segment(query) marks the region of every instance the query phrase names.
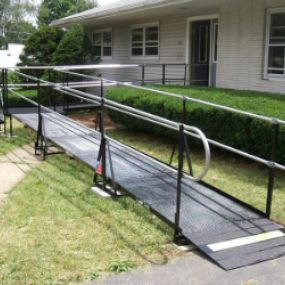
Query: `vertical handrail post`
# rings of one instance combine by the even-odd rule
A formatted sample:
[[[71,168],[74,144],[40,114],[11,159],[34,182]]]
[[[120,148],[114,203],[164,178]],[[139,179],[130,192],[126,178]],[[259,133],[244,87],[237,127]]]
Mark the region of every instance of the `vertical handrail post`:
[[[53,89],[53,110],[56,111],[56,98],[59,93]],[[55,70],[53,70],[53,74],[52,79],[53,83],[55,83],[56,85],[57,81],[57,71]]]
[[[178,163],[177,180],[177,184],[176,203],[175,224],[175,228],[174,239],[175,239],[181,234],[180,223],[181,202],[182,182],[183,175],[184,157],[184,146],[185,148],[184,139],[184,126],[182,123],[179,128],[179,150]]]
[[[272,125],[272,142],[271,157],[272,167],[270,167],[269,171],[269,175],[267,192],[266,211],[266,217],[269,218],[271,217],[272,208],[273,194],[274,190],[275,174],[276,171],[274,167],[274,162],[276,162],[279,136],[280,126],[278,122],[279,121],[274,121]]]
[[[185,147],[186,153],[186,157],[189,170],[190,175],[192,176],[194,175],[190,151],[188,143],[188,139],[185,135],[184,137]],[[185,96],[183,96],[183,109],[182,120],[183,124],[186,124],[187,109],[187,100]]]
[[[105,190],[106,188],[106,136],[105,132],[104,115],[104,88],[103,81],[101,78],[100,93],[101,100],[100,119],[100,129],[101,135],[102,153],[102,176],[103,180],[102,189]]]
[[[142,68],[142,85],[145,85],[145,66],[143,63]]]
[[[7,134],[7,118],[9,115],[9,97],[8,92],[9,94],[8,87],[8,69],[4,69],[4,95],[5,93],[4,99],[5,97],[4,102],[5,102],[4,105],[5,106],[4,111],[5,115],[4,124],[4,134]]]
[[[1,91],[2,93],[0,98],[1,100],[0,104],[2,105],[0,106],[2,110],[3,114],[3,118],[2,116],[0,119],[4,119],[2,120],[4,121],[0,122],[0,131],[2,131],[1,126],[4,122],[5,117],[4,110],[4,70],[2,67],[1,72]]]
[[[187,100],[185,96],[184,95],[182,99],[183,101],[183,109],[182,120],[183,124],[186,124],[186,111],[187,113],[186,108]]]
[[[50,86],[48,86],[48,90],[49,102],[50,107],[52,107],[53,103],[52,102],[52,87]],[[48,69],[48,82],[51,83],[51,71],[52,70]]]
[[[68,113],[69,109],[69,95],[66,94],[65,97],[66,113]],[[66,87],[69,87],[69,75],[67,72],[66,77]]]
[[[40,145],[40,140],[42,140],[42,123],[41,106],[41,99],[40,80],[37,80],[37,107],[38,119],[38,123],[37,136],[35,146],[35,153],[37,156],[38,152],[37,152],[40,147],[42,147],[42,145]],[[42,148],[41,151],[43,150]]]
[[[187,65],[185,62],[184,69],[184,86],[186,86],[187,76]]]
[[[166,81],[166,64],[162,64],[162,85],[165,85]]]
[[[3,109],[3,115],[4,131],[4,135],[5,135],[7,130],[6,127],[6,98],[7,100],[6,95],[6,69],[2,69],[2,95],[3,103],[2,101],[3,105],[2,107]]]

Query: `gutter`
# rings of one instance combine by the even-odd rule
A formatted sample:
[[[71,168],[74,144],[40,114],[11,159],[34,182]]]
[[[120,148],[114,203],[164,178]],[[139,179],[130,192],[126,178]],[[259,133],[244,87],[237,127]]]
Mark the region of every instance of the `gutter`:
[[[154,1],[144,1],[137,3],[133,3],[137,5],[131,5],[122,6],[118,8],[115,7],[108,10],[103,10],[102,12],[98,12],[90,10],[90,13],[87,13],[87,11],[57,20],[53,21],[50,26],[60,27],[65,26],[76,23],[80,23],[87,20],[91,20],[93,18],[100,19],[104,19],[112,17],[119,14],[122,15],[126,15],[130,14],[134,12],[139,12],[146,11],[151,9],[160,8],[181,4],[192,2],[194,0],[179,0],[175,1],[171,0],[165,1],[158,0]],[[139,3],[142,6],[138,6]],[[97,12],[98,16],[95,16]]]

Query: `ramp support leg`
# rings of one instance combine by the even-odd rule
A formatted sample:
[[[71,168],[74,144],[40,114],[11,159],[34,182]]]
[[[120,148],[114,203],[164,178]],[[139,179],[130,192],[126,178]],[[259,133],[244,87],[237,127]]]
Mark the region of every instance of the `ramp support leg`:
[[[269,218],[270,218],[272,210],[272,205],[274,188],[275,172],[274,166],[273,168],[272,166],[269,170],[268,190],[267,193],[266,212],[266,217]],[[272,143],[271,160],[272,162],[276,161],[278,144],[279,134],[280,126],[278,122],[275,122],[272,126]]]
[[[114,197],[120,196],[117,190],[117,186],[115,182],[115,175],[111,155],[110,144],[106,137],[105,133],[104,110],[104,99],[103,80],[101,80],[101,106],[99,111],[97,114],[96,124],[95,129],[97,126],[97,122],[99,118],[99,128],[101,135],[101,142],[97,159],[97,163],[94,175],[93,181],[94,185],[98,186],[104,191]],[[108,181],[106,173],[107,163],[107,153],[108,155],[108,159],[111,175],[111,181],[109,179]],[[101,186],[98,181],[99,174],[102,177]],[[111,182],[111,188],[107,184],[108,182]]]
[[[7,69],[3,69],[2,72],[2,85],[3,103],[2,101],[3,107],[3,113],[4,135],[8,134],[7,133],[7,118],[9,110],[8,107],[8,73]]]
[[[35,155],[43,155],[43,160],[45,159],[46,153],[46,141],[43,135],[43,120],[41,112],[41,88],[39,79],[37,82],[37,94],[38,112],[38,126],[36,139],[35,146]]]
[[[185,125],[181,124],[179,130],[179,148],[178,167],[177,187],[176,207],[175,222],[175,228],[174,239],[178,238],[181,234],[180,222],[181,202],[182,182],[183,173],[184,159],[185,142],[184,139],[184,126]]]
[[[176,142],[175,142],[173,146],[172,151],[169,162],[170,167],[171,166],[173,162],[174,157],[176,150],[177,145]]]
[[[12,116],[13,115],[9,114],[9,118],[10,128],[10,137],[13,137],[13,123]]]

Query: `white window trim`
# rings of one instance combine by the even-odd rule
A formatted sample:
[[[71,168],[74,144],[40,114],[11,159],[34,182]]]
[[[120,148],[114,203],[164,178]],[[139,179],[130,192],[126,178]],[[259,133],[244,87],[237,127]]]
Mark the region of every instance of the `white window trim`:
[[[264,79],[268,80],[272,80],[285,81],[285,73],[284,75],[272,74],[268,73],[269,55],[270,35],[271,22],[271,18],[272,14],[283,13],[285,13],[285,7],[282,7],[278,8],[273,8],[267,9],[266,16],[266,26],[265,43],[265,47],[264,66]]]
[[[158,60],[160,57],[160,27],[159,22],[152,22],[150,23],[139,24],[131,25],[130,28],[130,45],[129,56],[131,59],[135,59],[137,60],[142,59],[146,60],[149,59],[154,60]],[[145,40],[145,29],[149,27],[158,27],[158,55],[150,56],[148,55],[147,57],[145,54],[146,45]],[[132,31],[138,28],[142,28],[144,29],[143,36],[143,55],[141,56],[133,56],[132,53]]]
[[[101,54],[100,58],[103,59],[112,59],[113,57],[113,32],[112,28],[105,28],[107,29],[94,30],[92,36],[92,38],[94,34],[99,33],[101,34]],[[103,40],[103,33],[105,32],[111,32],[111,36],[112,40],[111,42],[112,54],[111,56],[103,56],[103,47],[104,49]],[[95,46],[94,42],[92,42],[92,45]]]

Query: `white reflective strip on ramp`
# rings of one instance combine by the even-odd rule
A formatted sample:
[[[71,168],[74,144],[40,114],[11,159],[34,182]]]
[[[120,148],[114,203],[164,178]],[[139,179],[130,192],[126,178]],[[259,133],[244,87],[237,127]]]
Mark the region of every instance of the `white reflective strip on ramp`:
[[[207,245],[207,246],[211,251],[215,252],[233,248],[252,244],[265,241],[276,238],[285,236],[285,233],[279,230],[278,231],[274,231],[261,234],[252,236],[235,239],[223,242]]]

